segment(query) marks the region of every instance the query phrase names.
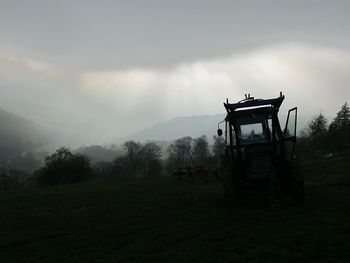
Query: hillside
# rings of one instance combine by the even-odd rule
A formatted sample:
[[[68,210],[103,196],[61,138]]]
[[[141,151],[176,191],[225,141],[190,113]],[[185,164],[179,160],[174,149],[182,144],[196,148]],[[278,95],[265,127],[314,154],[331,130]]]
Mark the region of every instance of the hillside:
[[[31,147],[42,146],[48,143],[48,138],[43,129],[34,123],[29,120],[23,118],[16,115],[0,109],[0,120],[1,124],[0,129],[0,145],[7,145],[14,142],[11,140],[15,140],[19,142],[27,142],[31,144]]]
[[[200,182],[191,183],[179,182],[167,177],[159,178],[129,179],[34,189],[15,193],[0,193],[0,248],[1,262],[168,262],[333,262],[348,262],[350,257],[349,243],[350,213],[350,189],[348,184],[324,184],[311,168],[322,163],[326,166],[330,165],[329,160],[325,162],[321,161],[306,168],[306,204],[295,207],[285,207],[279,210],[271,210],[265,199],[252,195],[238,208],[229,207],[223,200],[221,184],[213,181],[207,184]],[[331,166],[336,167],[332,175],[332,168],[328,168],[328,177],[336,176],[339,169],[349,169],[349,162],[338,165],[339,159],[335,159]]]
[[[218,115],[207,115],[199,116],[179,117],[157,123],[150,127],[146,128],[127,137],[126,139],[130,139],[138,141],[154,140],[165,141],[169,141],[186,136],[197,137],[205,135],[209,138],[216,134],[217,124],[224,119],[225,115],[220,114]]]
[[[171,119],[161,122],[157,123],[150,127],[146,128],[127,137],[122,140],[123,141],[127,140],[144,141],[150,140],[159,141],[169,141],[177,139],[185,136],[198,137],[205,134],[210,141],[213,135],[217,135],[216,134],[218,123],[225,119],[225,114],[218,114],[216,115],[191,116],[185,117],[180,117]],[[298,131],[300,131],[306,127],[312,116],[302,116],[302,115],[298,117]],[[281,114],[280,119],[282,127],[286,126],[285,125],[286,116]],[[221,124],[220,128],[224,128],[224,124]]]
[[[34,123],[29,120],[20,117],[6,111],[0,109],[0,166],[32,170],[38,167],[43,158],[43,154],[39,153],[32,154],[35,152],[40,152],[45,151],[51,147],[52,140],[50,134],[43,128]]]

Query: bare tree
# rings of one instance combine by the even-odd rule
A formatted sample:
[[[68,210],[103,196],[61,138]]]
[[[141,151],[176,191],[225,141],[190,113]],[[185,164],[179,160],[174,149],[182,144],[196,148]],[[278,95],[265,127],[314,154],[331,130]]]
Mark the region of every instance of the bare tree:
[[[195,139],[194,138],[193,153],[193,159],[195,164],[200,165],[204,165],[207,163],[209,156],[209,149],[207,140],[206,136],[202,135],[202,136]]]
[[[143,145],[141,151],[142,166],[144,167],[144,176],[148,176],[152,174],[152,169],[156,164],[157,162],[159,165],[161,154],[161,148],[157,144],[150,142]]]
[[[184,137],[173,141],[175,142],[168,147],[169,158],[168,160],[171,165],[177,167],[177,168],[189,166],[192,164],[192,155],[191,146],[193,139],[190,137]]]
[[[141,150],[142,148],[141,144],[133,141],[128,141],[124,143],[124,147],[126,150],[126,155],[127,163],[128,167],[130,170],[131,175],[136,175],[136,173],[140,165],[141,154]]]
[[[214,160],[215,160],[217,166],[219,164],[221,160],[221,156],[224,154],[225,148],[225,143],[223,139],[217,136],[213,136],[214,142],[212,147]]]
[[[17,189],[20,185],[20,181],[21,172],[23,175],[23,172],[17,171],[19,170],[0,168],[0,191],[4,191],[13,190]]]

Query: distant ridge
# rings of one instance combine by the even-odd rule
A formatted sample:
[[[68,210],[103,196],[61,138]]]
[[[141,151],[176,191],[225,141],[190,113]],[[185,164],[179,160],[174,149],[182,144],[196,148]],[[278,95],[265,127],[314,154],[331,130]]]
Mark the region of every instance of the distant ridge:
[[[178,117],[157,123],[149,127],[138,132],[134,133],[129,136],[122,139],[122,141],[133,140],[142,142],[147,141],[171,141],[185,136],[198,137],[202,135],[208,136],[207,137],[210,142],[215,134],[216,135],[217,126],[220,121],[224,120],[226,114],[217,114],[215,115],[204,115],[198,116]],[[299,115],[298,118],[298,125],[297,130],[300,131],[306,128],[308,123],[312,118],[312,116],[307,116]],[[281,126],[283,129],[285,125],[286,115],[280,115]],[[221,124],[221,128],[225,128],[223,124]]]
[[[224,119],[225,115],[223,114],[219,114],[215,115],[204,115],[200,116],[178,117],[170,119],[166,121],[160,122],[148,128],[144,129],[129,136],[124,139],[125,140],[145,141],[149,140],[154,141],[169,141],[186,136],[197,137],[202,135],[206,135],[210,139],[216,134],[217,124]]]
[[[0,167],[7,167],[27,170],[32,171],[38,168],[41,164],[46,154],[45,154],[51,146],[50,142],[51,142],[49,133],[43,128],[31,121],[1,109],[0,110]]]
[[[10,147],[14,142],[14,148],[18,144],[22,144],[29,148],[41,147],[47,145],[49,142],[48,135],[46,131],[38,125],[31,121],[4,110],[0,108],[0,148],[5,146]]]

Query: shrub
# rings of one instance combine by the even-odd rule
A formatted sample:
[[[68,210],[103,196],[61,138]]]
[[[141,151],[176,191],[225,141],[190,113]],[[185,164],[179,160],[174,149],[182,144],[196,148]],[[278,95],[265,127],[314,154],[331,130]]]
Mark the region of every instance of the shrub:
[[[45,185],[52,185],[63,184],[76,183],[88,180],[93,176],[93,170],[89,159],[87,156],[80,154],[72,154],[68,149],[64,148],[60,148],[53,154],[49,156],[45,159],[45,167],[41,168],[38,173],[39,173],[38,180],[40,184]]]

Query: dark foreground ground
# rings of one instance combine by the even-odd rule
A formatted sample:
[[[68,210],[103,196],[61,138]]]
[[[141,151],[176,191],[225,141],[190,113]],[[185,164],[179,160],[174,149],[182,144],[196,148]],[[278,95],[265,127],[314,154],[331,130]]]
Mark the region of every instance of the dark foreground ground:
[[[279,210],[272,210],[262,197],[256,197],[236,209],[231,208],[224,203],[220,184],[213,181],[209,184],[177,182],[170,178],[158,178],[82,184],[43,188],[10,193],[0,193],[0,262],[350,262],[350,186],[343,181],[348,171],[340,173],[340,181],[322,180],[322,176],[309,176],[306,185],[306,205],[295,207],[285,207]],[[315,164],[310,163],[305,166],[308,173]],[[327,169],[317,166],[324,174]]]

